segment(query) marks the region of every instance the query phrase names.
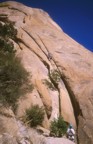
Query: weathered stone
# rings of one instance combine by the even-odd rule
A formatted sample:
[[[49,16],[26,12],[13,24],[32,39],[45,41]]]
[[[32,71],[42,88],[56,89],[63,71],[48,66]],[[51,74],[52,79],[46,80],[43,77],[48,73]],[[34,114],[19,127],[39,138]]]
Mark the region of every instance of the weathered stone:
[[[12,118],[15,117],[14,113],[13,112],[10,108],[6,107],[5,107],[1,105],[0,108],[0,115],[1,115]]]
[[[2,135],[4,133],[10,133],[8,134],[12,135],[16,137],[17,136],[18,128],[16,121],[17,120],[13,117],[10,117],[5,115],[1,115],[0,113],[0,134]]]
[[[34,129],[28,129],[29,135],[31,139],[33,144],[58,144],[56,143],[61,144],[75,144],[75,143],[65,138],[58,138],[50,137],[46,137],[40,134]]]
[[[0,135],[0,144],[18,144],[15,138],[15,137],[12,136],[7,133],[2,134],[4,135]]]
[[[37,126],[36,128],[39,133],[45,136],[49,136],[50,135],[50,131],[49,130],[44,128],[40,126]]]

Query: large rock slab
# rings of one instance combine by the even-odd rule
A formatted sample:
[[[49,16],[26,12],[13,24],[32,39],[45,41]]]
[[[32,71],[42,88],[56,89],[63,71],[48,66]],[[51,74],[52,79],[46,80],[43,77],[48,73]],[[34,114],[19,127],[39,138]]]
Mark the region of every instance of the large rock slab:
[[[84,144],[82,143],[89,144],[87,143],[93,144],[93,138],[92,140],[93,132],[93,54],[75,41],[62,31],[60,27],[50,18],[48,14],[41,10],[37,9],[30,8],[14,1],[10,1],[6,7],[0,7],[0,14],[6,14],[10,20],[15,22],[15,25],[18,31],[18,38],[21,40],[17,43],[15,42],[16,49],[18,50],[17,53],[22,59],[23,66],[32,74],[32,83],[36,86],[37,74],[40,75],[40,79],[44,79],[48,77],[50,73],[51,69],[57,69],[60,74],[61,79],[65,86],[66,90],[61,89],[62,93],[65,97],[64,98],[64,105],[61,101],[61,106],[64,111],[63,115],[65,119],[75,124],[75,119],[76,119],[79,144]],[[53,111],[49,114],[53,114],[54,110],[59,116],[58,105],[57,101],[57,107],[58,108],[54,109],[54,103],[52,97],[49,98],[49,94],[47,99],[45,95],[42,91],[43,100],[41,99],[37,89],[41,90],[40,86],[35,87],[38,94],[38,98],[40,101],[39,105],[45,103],[48,109],[51,107]],[[30,101],[32,105],[35,101],[35,100],[30,93],[27,97],[27,101],[29,100],[28,104],[30,107]],[[22,102],[25,103],[25,106],[18,106],[23,109],[17,114],[21,115],[27,106],[27,102]],[[52,56],[52,60],[49,59],[49,52]],[[66,106],[70,107],[67,112]],[[50,77],[50,82],[55,83],[51,79]],[[59,91],[57,87],[58,95],[59,97]],[[71,113],[72,117],[68,118]],[[45,102],[45,99],[50,101]],[[50,91],[46,89],[47,93]],[[59,108],[60,110],[60,105]]]

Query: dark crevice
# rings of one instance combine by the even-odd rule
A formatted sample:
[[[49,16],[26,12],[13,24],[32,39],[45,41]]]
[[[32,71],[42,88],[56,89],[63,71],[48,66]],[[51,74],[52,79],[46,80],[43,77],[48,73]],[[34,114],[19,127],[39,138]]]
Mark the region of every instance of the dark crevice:
[[[58,96],[59,100],[59,113],[61,116],[61,109],[60,96],[60,91],[58,87],[58,83],[56,82],[55,81],[52,77],[50,72],[49,70],[49,75],[48,73],[51,83],[53,83],[54,86],[57,90],[59,94]]]
[[[27,48],[33,52],[34,52],[34,54],[38,55],[36,56],[38,57],[39,57],[39,58],[43,63],[48,70],[50,70],[50,66],[49,65],[46,61],[42,59],[43,58],[39,56],[41,55],[37,54],[34,50],[30,49],[32,48],[28,46],[22,39],[18,38],[17,37],[16,42],[20,42],[24,44]],[[23,30],[24,31],[30,36],[39,47],[40,48],[42,47],[36,42],[35,38],[34,38],[27,32],[22,28]],[[44,54],[46,55],[45,52]],[[22,49],[22,48],[21,47],[21,49]],[[42,50],[42,49],[41,48],[41,50]]]
[[[76,121],[77,127],[78,125],[78,117],[80,114],[83,118],[82,112],[80,108],[79,104],[76,99],[75,96],[74,92],[72,91],[70,86],[67,80],[66,81],[66,77],[62,74],[61,73],[57,65],[55,60],[52,58],[53,61],[56,67],[56,68],[58,71],[60,75],[61,79],[62,79],[69,94],[73,108]],[[59,94],[59,111],[61,114],[61,110],[60,97],[60,91],[58,87],[58,83],[55,82],[51,76],[50,68],[49,64],[45,61],[36,53],[32,50],[31,49],[29,46],[22,41],[24,44],[25,45],[27,46],[25,47],[27,47],[37,55],[43,63],[47,68],[49,72],[49,77],[51,81],[54,85],[57,90],[58,90]],[[30,38],[31,37],[41,50],[42,50],[41,46],[40,46],[33,36],[32,37],[29,33],[24,30],[27,34],[29,34]],[[44,43],[43,44],[45,47],[48,52],[47,48]]]
[[[38,36],[39,38],[46,49],[47,51],[48,54],[49,52],[45,44],[39,35]],[[46,56],[47,56],[47,55],[46,54]]]
[[[37,44],[40,49],[46,56],[47,58],[47,54],[43,51],[41,46],[40,45],[32,35],[24,29],[22,27],[23,31],[24,31],[29,35],[36,44],[36,46]],[[39,36],[37,35],[39,38],[41,38]],[[40,39],[40,40],[41,40],[42,39]]]
[[[23,30],[24,31],[31,37],[36,44],[36,46],[37,44],[40,49],[46,56],[48,58],[47,54],[43,51],[41,47],[38,43],[34,37],[25,30],[22,28]],[[50,67],[48,63],[41,58],[38,54],[34,52],[41,60],[43,63],[47,68],[48,69],[50,70]],[[47,51],[48,52],[47,48],[44,44],[40,37],[41,36],[38,36],[45,47]]]
[[[58,87],[59,97],[59,109],[60,117],[62,112],[61,109],[61,102],[60,93],[60,89]]]
[[[21,44],[17,43],[21,51],[22,50],[24,49],[19,45]]]
[[[77,127],[78,125],[78,116],[82,116],[83,118],[83,115],[78,102],[75,97],[75,95],[70,86],[65,77],[66,76],[61,75],[61,79],[62,79],[69,94],[71,102],[72,102],[73,110],[74,108],[74,113],[76,121]]]
[[[43,101],[43,99],[42,101],[44,106],[45,109],[44,109],[46,113],[48,119],[49,119],[51,115],[50,112],[51,110],[52,112],[52,108],[50,111],[47,107],[47,106]],[[38,89],[37,90],[39,95],[41,99],[42,99],[42,96]]]
[[[58,88],[59,94],[59,111],[61,117],[61,103],[60,94],[60,90]]]
[[[46,68],[50,71],[50,66],[49,65],[46,61],[42,60],[42,61]]]
[[[49,64],[40,57],[37,53],[34,52],[27,44],[26,45],[25,42],[20,39],[20,42],[23,43],[30,51],[32,51],[35,55],[37,55],[37,57],[39,57],[39,58],[45,66],[50,71],[50,67]],[[45,108],[45,112],[46,112],[48,119],[50,118],[51,114],[49,114],[49,112],[48,112],[49,110],[47,109],[47,106],[44,104],[44,102],[43,103]],[[41,93],[37,90],[42,100],[42,96]],[[21,48],[21,47],[20,47]],[[51,110],[50,111],[51,111]]]
[[[77,130],[78,132],[78,124],[79,126],[78,116],[84,117],[83,116],[83,115],[78,102],[75,97],[75,95],[70,86],[67,80],[66,79],[65,75],[62,74],[59,69],[57,65],[55,60],[53,58],[54,64],[55,64],[58,71],[60,75],[60,77],[64,83],[65,86],[69,94],[71,102],[73,107],[75,119],[76,120]],[[58,87],[58,84],[57,86],[51,78],[50,76],[51,81],[53,82],[59,93],[59,111],[61,112],[60,96],[60,91]],[[79,140],[78,135],[77,133],[76,138],[77,144],[79,144]]]
[[[56,65],[57,69],[60,74],[61,78],[62,79],[69,94],[72,104],[74,111],[74,113],[77,125],[78,127],[78,117],[79,115],[83,116],[82,113],[82,112],[76,99],[75,96],[68,83],[66,80],[65,76],[62,75],[64,74],[61,74],[58,68],[54,59],[53,60],[54,64]],[[54,85],[60,94],[60,92],[58,86],[58,85],[51,77],[50,71],[50,67],[48,63],[42,59],[39,55],[32,50],[31,49],[29,46],[26,45],[28,44],[26,44],[21,40],[22,43],[32,51],[36,54],[47,68],[49,72],[49,76],[51,81]],[[60,99],[59,100],[60,102]],[[61,113],[61,110],[60,111]]]
[[[84,117],[83,116],[83,115],[78,102],[75,97],[75,95],[67,81],[65,77],[66,76],[61,75],[61,79],[62,79],[69,94],[71,102],[73,107],[74,113],[75,118],[77,127],[77,131],[78,133],[78,129],[79,121],[78,116]],[[79,144],[79,140],[78,135],[77,133],[76,138],[77,144]]]
[[[37,35],[40,40],[44,46],[47,52],[47,54],[45,53],[41,46],[37,41],[31,34],[32,33],[27,32],[26,30],[22,28],[23,30],[24,31],[29,35],[36,44],[45,55],[47,58],[47,59],[52,59],[52,58],[47,48],[43,41],[39,35]],[[50,55],[50,56],[49,57],[49,55]],[[50,57],[51,57],[51,58],[50,58]]]
[[[16,10],[20,12],[25,14],[26,15],[28,14],[24,12],[23,11],[13,7],[7,7],[10,9]]]
[[[47,55],[46,56],[49,61],[52,60],[52,54],[49,52],[47,47],[39,35],[38,36],[46,50],[47,51]]]
[[[39,58],[48,70],[50,70],[50,67],[48,63],[42,59],[43,58],[38,55],[40,54],[37,54],[34,50],[30,49],[32,48],[30,47],[22,40],[18,38],[17,40],[19,41],[17,42],[19,45],[20,49],[24,49],[20,46],[20,43],[22,43],[31,51],[38,57],[39,57]]]
[[[59,96],[59,114],[61,114],[61,109],[60,96],[60,91],[58,87],[58,83],[56,82],[55,81],[51,76],[50,67],[47,67],[49,73],[48,74],[48,75],[50,79],[51,83],[53,83],[54,87],[56,88],[59,94],[58,98]],[[47,47],[39,35],[38,36],[39,38],[46,49],[48,54],[49,54],[48,48]],[[57,68],[57,66],[54,60],[53,59],[52,57],[52,59],[54,63],[56,66]],[[47,57],[48,59],[48,55],[46,55]]]
[[[66,79],[65,75],[61,74],[61,73],[57,65],[55,60],[53,59],[54,62],[60,75],[61,79],[62,79],[69,94],[72,105],[73,106],[74,114],[77,126],[78,126],[78,117],[79,115],[83,117],[83,115],[78,102],[77,101],[75,97],[75,95],[70,86]]]
[[[31,49],[31,47],[28,46],[23,40],[19,39],[20,40],[19,45],[20,45],[20,43],[23,43],[30,51],[34,52],[41,59],[43,59],[36,52],[34,52],[34,50]],[[21,47],[21,46],[20,46]],[[22,48],[21,49],[22,49]]]
[[[51,76],[50,67],[47,67],[49,73],[48,74],[51,81],[51,84],[52,82],[54,86],[57,90],[59,94],[58,98],[59,96],[59,113],[61,116],[61,109],[60,96],[60,91],[58,87],[58,83],[56,82],[55,81]],[[43,41],[40,37],[41,36],[38,36],[46,49],[48,54],[49,54],[48,48],[47,47]],[[52,59],[53,61],[59,72],[59,70],[57,66],[56,63],[52,57]],[[47,57],[48,59],[48,56]]]

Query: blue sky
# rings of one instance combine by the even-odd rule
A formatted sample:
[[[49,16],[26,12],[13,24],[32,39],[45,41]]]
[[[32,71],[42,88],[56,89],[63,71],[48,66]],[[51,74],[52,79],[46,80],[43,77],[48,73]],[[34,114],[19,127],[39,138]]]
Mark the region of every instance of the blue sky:
[[[93,51],[93,0],[17,0],[15,1],[21,2],[28,6],[38,8],[40,8],[48,12],[49,14],[56,23],[58,23],[65,33],[66,33],[71,37],[88,49],[92,51]],[[4,1],[5,0],[0,0],[0,2]]]

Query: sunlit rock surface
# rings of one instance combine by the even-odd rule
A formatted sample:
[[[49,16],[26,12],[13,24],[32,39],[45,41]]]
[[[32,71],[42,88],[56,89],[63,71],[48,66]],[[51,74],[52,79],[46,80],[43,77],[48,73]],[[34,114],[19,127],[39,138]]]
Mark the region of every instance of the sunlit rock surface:
[[[23,116],[26,109],[35,104],[45,107],[45,116],[43,124],[43,127],[49,129],[50,122],[55,118],[56,118],[61,114],[66,122],[71,123],[77,131],[78,140],[79,144],[93,144],[93,85],[93,54],[71,38],[66,34],[61,29],[49,16],[47,13],[42,10],[28,7],[20,3],[10,1],[5,3],[8,5],[4,7],[0,7],[0,14],[6,14],[10,21],[15,22],[15,26],[18,31],[18,35],[17,36],[20,40],[18,43],[14,42],[15,48],[17,49],[17,53],[18,57],[21,57],[23,65],[32,76],[31,80],[34,86],[33,92],[26,94],[25,98],[20,99],[17,114],[13,116],[7,118],[7,115],[3,115],[0,109],[0,124],[2,121],[2,126],[0,129],[0,134],[7,133],[11,134],[12,130],[8,126],[10,123],[12,128],[14,127],[16,132],[13,131],[12,135],[18,137],[23,137],[19,141],[23,140],[26,144],[23,134],[21,133],[22,136],[19,136],[18,132],[20,128],[19,127],[17,121],[16,123],[16,118],[20,119]],[[56,70],[59,74],[60,78],[57,84],[55,84],[55,80],[51,77],[51,73]],[[44,82],[46,80],[50,81],[55,87],[55,90],[50,89]],[[72,142],[63,142],[63,144],[69,144]],[[57,144],[57,139],[56,142],[50,144]],[[47,143],[49,144],[50,139]],[[31,141],[28,142],[31,143]],[[36,144],[38,143],[33,143]]]

